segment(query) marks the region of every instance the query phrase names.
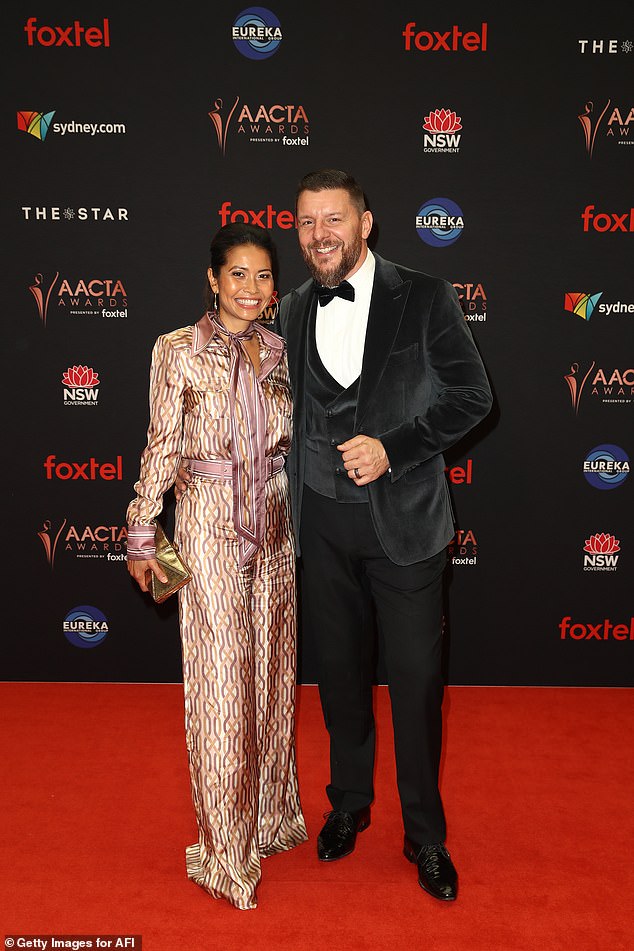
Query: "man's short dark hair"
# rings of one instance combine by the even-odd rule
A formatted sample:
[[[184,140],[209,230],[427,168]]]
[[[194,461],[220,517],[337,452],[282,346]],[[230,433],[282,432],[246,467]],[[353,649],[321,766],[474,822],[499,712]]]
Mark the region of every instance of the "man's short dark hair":
[[[353,204],[360,216],[369,208],[362,188],[354,178],[344,171],[336,169],[322,169],[305,174],[299,183],[296,190],[296,207],[300,195],[305,191],[316,191],[340,189],[347,191]]]

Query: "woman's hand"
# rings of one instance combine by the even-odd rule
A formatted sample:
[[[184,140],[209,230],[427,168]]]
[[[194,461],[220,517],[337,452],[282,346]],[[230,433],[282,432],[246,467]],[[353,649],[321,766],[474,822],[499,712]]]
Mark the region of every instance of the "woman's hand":
[[[179,501],[186,490],[189,482],[191,479],[191,474],[182,462],[177,473],[174,485],[174,492],[176,501]]]
[[[152,572],[163,584],[167,582],[167,577],[161,569],[157,560],[153,559],[141,560],[128,560],[127,563],[129,573],[139,585],[143,592],[149,592],[149,585]]]

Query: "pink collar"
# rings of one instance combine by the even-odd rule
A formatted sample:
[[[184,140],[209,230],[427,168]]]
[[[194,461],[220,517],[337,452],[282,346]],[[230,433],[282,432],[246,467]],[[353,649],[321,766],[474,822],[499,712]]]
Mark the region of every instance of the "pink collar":
[[[272,331],[263,324],[255,322],[256,331],[269,351],[268,355],[262,362],[260,367],[259,378],[264,378],[279,362],[284,352],[285,346],[284,339]],[[191,356],[196,356],[208,346],[212,338],[216,333],[210,319],[210,315],[207,311],[194,326],[193,330],[191,348]]]

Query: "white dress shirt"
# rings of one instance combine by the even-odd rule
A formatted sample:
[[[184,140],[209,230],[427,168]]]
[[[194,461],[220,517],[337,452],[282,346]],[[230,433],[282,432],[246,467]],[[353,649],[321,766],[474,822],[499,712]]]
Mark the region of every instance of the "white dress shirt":
[[[316,344],[319,355],[324,365],[333,378],[346,388],[360,376],[363,357],[365,337],[375,270],[375,259],[368,248],[365,260],[357,272],[348,281],[355,289],[355,298],[352,302],[337,296],[325,306],[317,304],[316,325]]]

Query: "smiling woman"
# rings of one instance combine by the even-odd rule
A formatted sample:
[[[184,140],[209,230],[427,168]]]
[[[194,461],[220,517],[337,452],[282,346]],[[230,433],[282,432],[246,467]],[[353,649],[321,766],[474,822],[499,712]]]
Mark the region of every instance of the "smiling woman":
[[[128,571],[145,593],[152,575],[164,580],[156,558],[155,528],[165,492],[171,487],[182,460],[186,460],[191,478],[176,505],[175,540],[194,577],[178,594],[185,698],[185,727],[198,840],[186,849],[187,875],[215,898],[223,897],[240,909],[256,908],[261,857],[292,848],[307,838],[297,787],[294,738],[294,704],[296,677],[295,551],[285,461],[292,439],[292,408],[285,342],[259,321],[274,295],[278,256],[268,230],[241,223],[223,226],[212,240],[206,287],[207,310],[197,323],[158,337],[153,350],[150,389],[150,423],[135,497],[128,506]]]
[[[259,316],[269,302],[274,292],[274,284],[271,259],[267,250],[258,246],[245,244],[228,249],[223,263],[216,262],[208,271],[209,285],[214,293],[217,329],[226,340],[232,334],[249,334],[242,338],[242,345],[257,374],[260,362],[260,341],[251,329],[253,320]],[[239,348],[236,352],[239,366],[241,355]]]

